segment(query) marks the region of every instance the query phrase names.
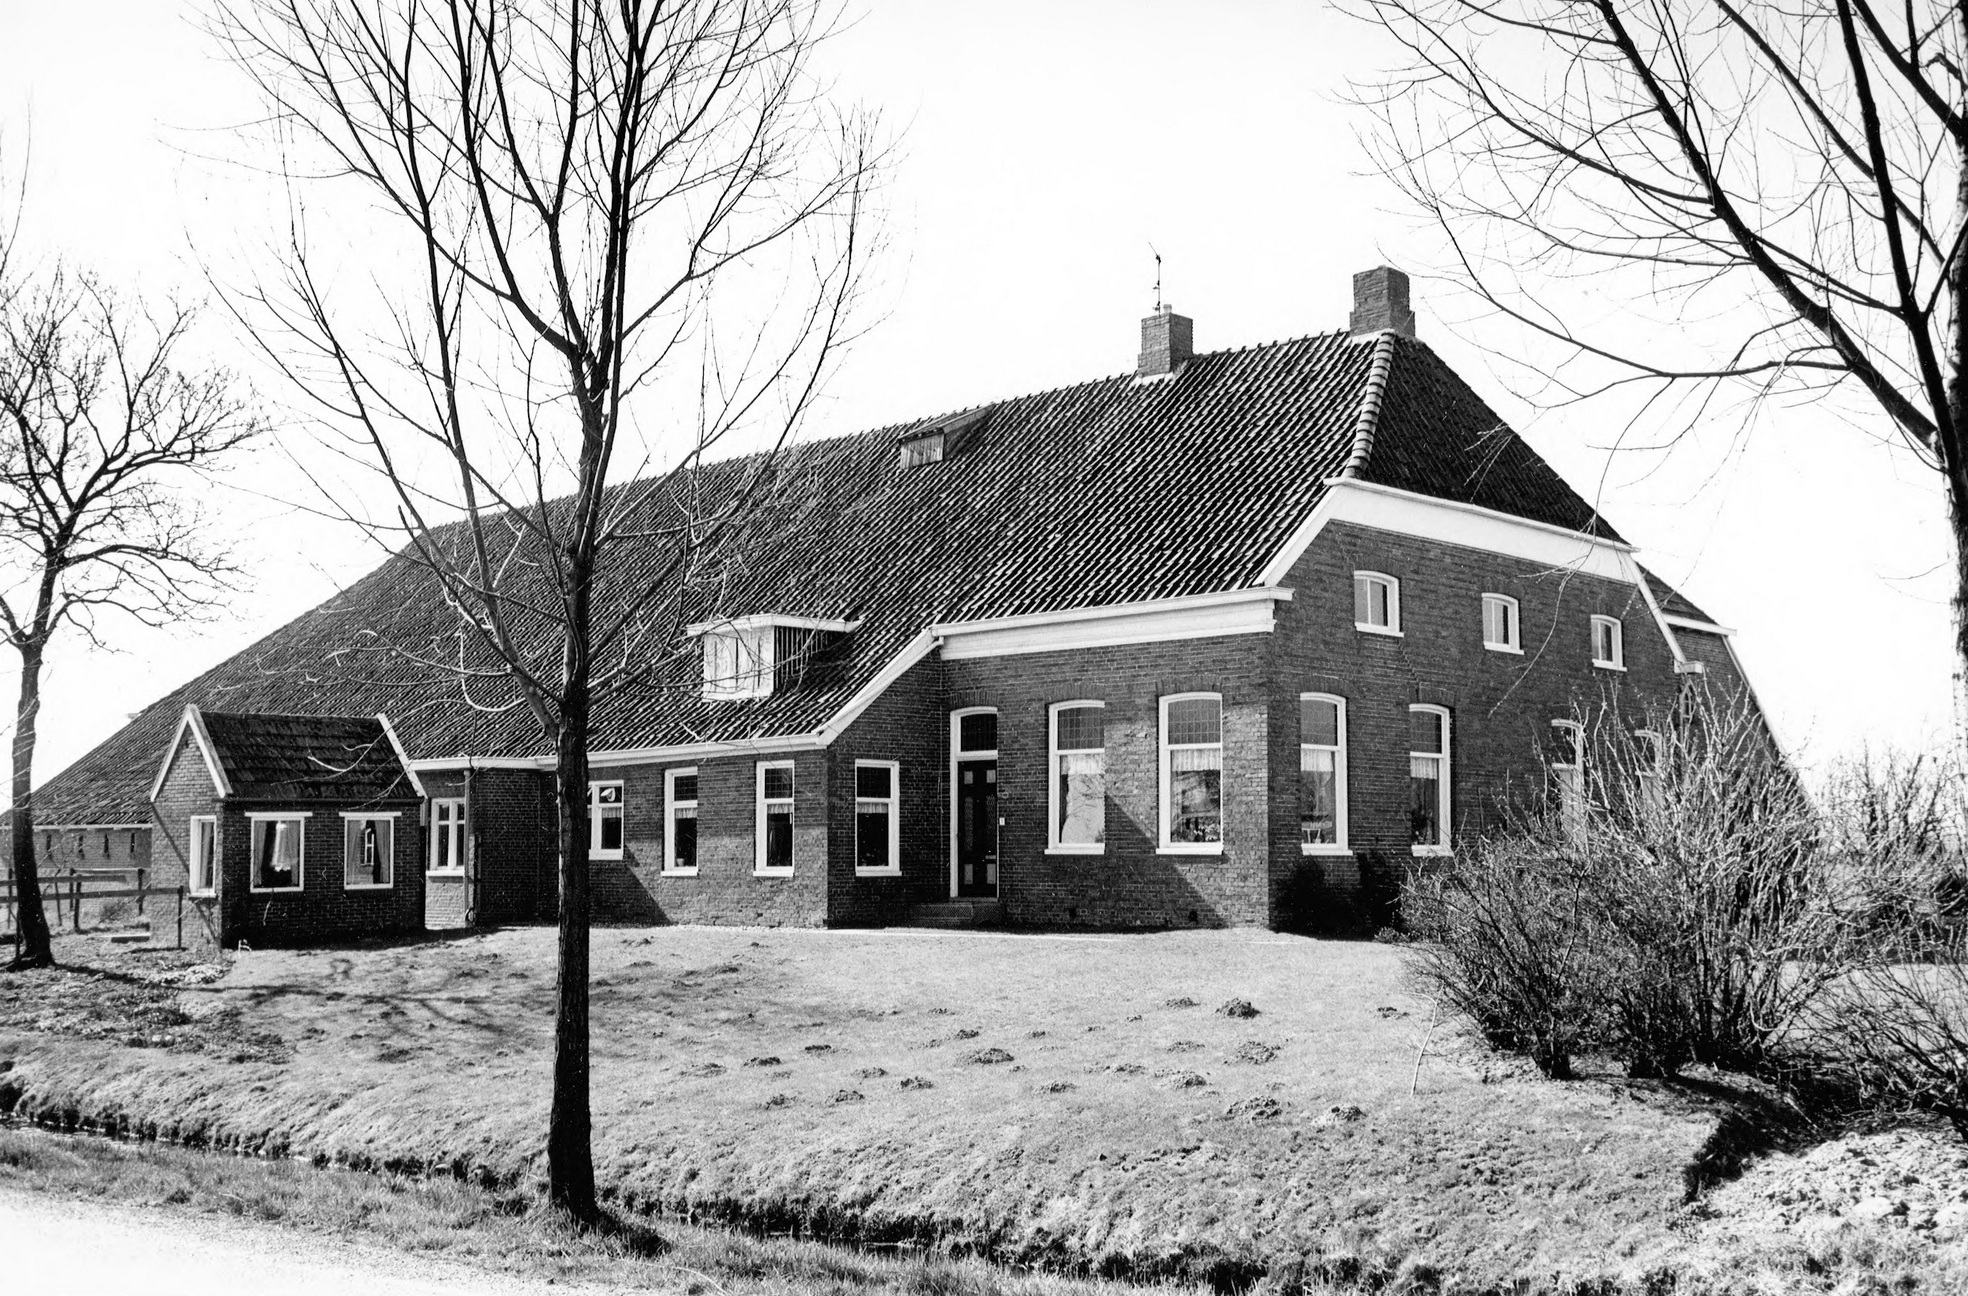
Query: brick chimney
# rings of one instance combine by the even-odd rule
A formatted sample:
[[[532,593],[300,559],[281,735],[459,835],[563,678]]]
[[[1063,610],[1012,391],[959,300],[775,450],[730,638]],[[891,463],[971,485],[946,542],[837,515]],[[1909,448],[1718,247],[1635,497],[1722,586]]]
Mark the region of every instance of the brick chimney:
[[[1355,274],[1352,279],[1354,304],[1349,319],[1349,334],[1356,339],[1369,337],[1386,329],[1409,338],[1415,337],[1415,316],[1410,306],[1410,281],[1406,274],[1390,267],[1383,266]]]
[[[1193,321],[1188,317],[1174,313],[1170,307],[1163,306],[1141,321],[1141,345],[1137,369],[1137,379],[1171,375],[1193,356]]]

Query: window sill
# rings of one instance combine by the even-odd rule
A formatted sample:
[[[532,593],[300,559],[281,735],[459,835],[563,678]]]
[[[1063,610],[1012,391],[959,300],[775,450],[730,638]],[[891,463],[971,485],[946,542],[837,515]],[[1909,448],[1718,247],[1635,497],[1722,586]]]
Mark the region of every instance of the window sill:
[[[1411,854],[1416,857],[1448,857],[1453,855],[1453,848],[1446,846],[1426,846],[1419,845],[1411,847]]]
[[[1354,853],[1349,846],[1341,844],[1311,844],[1301,843],[1300,847],[1302,856],[1351,857]]]
[[[752,876],[762,878],[784,878],[793,876],[795,871],[793,868],[777,869],[755,868]]]
[[[378,884],[344,884],[344,891],[373,891],[394,890],[393,882]]]
[[[1358,632],[1390,637],[1405,637],[1400,629],[1356,622],[1355,627]]]
[[[1056,844],[1047,847],[1043,853],[1050,855],[1068,855],[1099,856],[1105,854],[1104,844]]]
[[[856,868],[854,875],[858,878],[900,877],[902,873],[901,868],[897,866],[871,869]]]
[[[1198,843],[1196,844],[1163,844],[1155,852],[1160,855],[1221,855],[1223,851],[1222,843]]]
[[[699,869],[694,867],[690,868],[670,868],[666,867],[659,872],[659,877],[699,877]]]
[[[445,879],[462,879],[465,875],[465,870],[461,868],[448,868],[446,869],[427,869],[426,876],[430,878]]]
[[[249,886],[249,894],[298,894],[304,892],[304,887],[300,886],[269,888]]]
[[[1592,664],[1594,668],[1623,672],[1627,669],[1622,663],[1594,660]]]
[[[621,862],[624,858],[624,851],[591,851],[588,857],[590,862]]]
[[[1524,655],[1524,651],[1521,647],[1508,645],[1485,642],[1484,646],[1487,651],[1504,654],[1515,655]]]
[[[187,897],[193,899],[216,899],[216,889],[192,889],[187,891]]]

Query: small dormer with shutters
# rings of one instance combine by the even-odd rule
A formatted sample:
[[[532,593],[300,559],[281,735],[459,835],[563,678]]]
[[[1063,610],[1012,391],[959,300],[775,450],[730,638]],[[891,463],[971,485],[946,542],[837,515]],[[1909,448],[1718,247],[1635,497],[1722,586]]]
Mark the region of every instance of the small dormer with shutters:
[[[983,406],[966,411],[925,420],[906,427],[897,437],[900,453],[900,465],[904,470],[942,462],[959,454],[976,438],[993,407]]]
[[[714,700],[740,700],[766,697],[793,684],[807,659],[859,625],[858,621],[766,614],[699,622],[686,627],[686,635],[702,640],[702,696]]]

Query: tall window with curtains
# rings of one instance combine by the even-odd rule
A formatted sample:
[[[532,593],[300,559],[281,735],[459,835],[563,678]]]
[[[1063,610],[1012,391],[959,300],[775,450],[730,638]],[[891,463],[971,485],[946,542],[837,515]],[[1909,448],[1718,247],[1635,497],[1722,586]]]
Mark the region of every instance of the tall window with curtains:
[[[1221,850],[1223,822],[1222,785],[1223,761],[1221,696],[1214,694],[1168,696],[1162,700],[1162,735],[1161,754],[1163,827],[1162,848],[1210,852]]]

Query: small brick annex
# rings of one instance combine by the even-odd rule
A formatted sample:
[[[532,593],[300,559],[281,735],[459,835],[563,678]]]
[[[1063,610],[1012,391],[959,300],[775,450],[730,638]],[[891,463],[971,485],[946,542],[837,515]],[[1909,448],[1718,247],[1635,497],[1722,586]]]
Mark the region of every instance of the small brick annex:
[[[1134,372],[798,447],[781,460],[737,459],[694,466],[686,489],[633,490],[640,538],[692,531],[683,499],[712,510],[753,500],[754,522],[721,534],[654,615],[685,630],[595,710],[590,776],[610,797],[589,867],[598,919],[862,927],[909,920],[961,894],[1011,926],[1125,928],[1336,922],[1439,848],[1414,848],[1413,707],[1443,716],[1451,843],[1492,830],[1508,805],[1544,796],[1556,721],[1634,732],[1696,688],[1755,703],[1724,628],[1639,562],[1636,551],[1416,335],[1405,275],[1384,266],[1356,276],[1348,330],[1197,354],[1190,320],[1162,309],[1142,322]],[[456,617],[425,565],[399,554],[322,605],[161,699],[35,794],[45,865],[108,843],[165,885],[186,875],[192,816],[217,818],[223,867],[198,913],[209,940],[287,942],[553,920],[558,906],[552,765],[526,707],[487,679],[406,681],[376,645],[452,642]],[[401,720],[400,770],[371,785],[314,783],[219,790],[183,757],[179,716],[200,707],[273,766],[312,742],[360,744],[385,711]],[[303,887],[256,893],[245,870],[253,817],[299,806],[319,804],[303,833],[309,861],[333,859],[332,821],[368,805],[396,813],[394,887],[339,887],[335,868],[308,867]],[[1220,699],[1219,840],[1165,844],[1163,703],[1197,693]],[[1066,702],[1099,705],[1073,732],[1101,743],[1103,840],[1049,847],[1052,709]],[[1300,727],[1303,694],[1343,702],[1343,842],[1307,846]],[[964,855],[977,872],[959,886],[958,778],[978,779],[967,824],[999,818],[995,840]],[[1398,623],[1362,629],[1355,618],[1361,572],[1390,581]],[[672,868],[670,791],[680,775],[695,790],[688,868]],[[958,718],[994,714],[993,756],[957,763]],[[1484,596],[1515,600],[1515,645],[1486,645]],[[626,545],[613,559],[627,572],[672,570],[665,554]],[[862,830],[894,824],[881,868],[860,868]],[[1594,618],[1618,625],[1618,665],[1595,664]],[[764,809],[765,762],[791,792]],[[792,867],[760,869],[768,835]]]

